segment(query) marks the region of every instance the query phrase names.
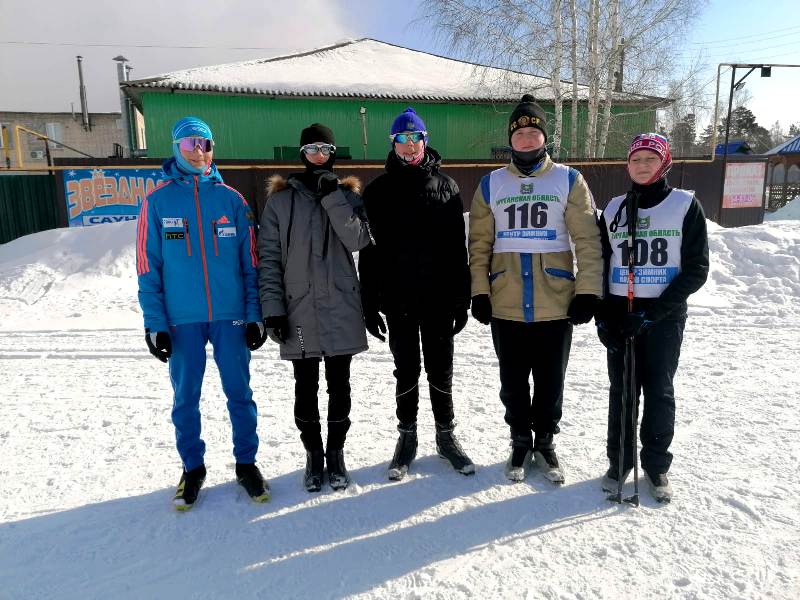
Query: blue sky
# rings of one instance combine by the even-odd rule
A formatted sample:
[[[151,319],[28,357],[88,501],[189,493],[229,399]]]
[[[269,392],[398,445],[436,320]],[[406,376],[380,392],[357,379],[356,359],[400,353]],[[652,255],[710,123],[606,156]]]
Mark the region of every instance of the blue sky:
[[[166,3],[144,0],[135,3],[107,3],[91,0],[72,3],[37,0],[0,0],[0,110],[69,110],[71,101],[79,106],[75,54],[83,54],[90,111],[118,111],[115,64],[110,59],[121,53],[132,61],[134,79],[176,69],[273,55],[282,51],[312,48],[349,37],[371,37],[405,46],[438,53],[447,53],[423,24],[412,22],[417,18],[419,1],[307,0],[288,2],[258,2],[251,0],[200,0]],[[709,3],[698,23],[689,29],[686,51],[675,59],[681,62],[702,52],[710,66],[701,80],[712,93],[717,62],[775,62],[800,64],[800,16],[796,0],[777,0],[757,6],[753,2],[716,0]],[[773,69],[772,79],[760,79],[756,72],[747,79],[746,89],[754,95],[749,105],[762,125],[768,127],[777,119],[785,126],[800,121],[800,69]],[[167,48],[163,46],[206,46],[198,49]],[[259,50],[233,50],[229,47],[263,47]],[[722,96],[726,98],[728,79],[724,79]],[[7,42],[43,42],[47,44],[11,44]]]

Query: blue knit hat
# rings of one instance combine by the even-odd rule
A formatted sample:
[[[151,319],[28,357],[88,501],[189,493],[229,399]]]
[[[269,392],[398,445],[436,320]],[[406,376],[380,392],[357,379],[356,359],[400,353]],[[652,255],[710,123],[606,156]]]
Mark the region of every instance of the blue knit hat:
[[[189,116],[181,119],[175,124],[172,130],[172,138],[173,142],[182,138],[197,136],[213,140],[212,132],[207,123],[197,117]]]
[[[173,126],[172,133],[172,146],[173,154],[180,168],[185,172],[192,174],[201,174],[205,171],[192,166],[182,155],[179,148],[179,140],[188,137],[202,137],[208,139],[213,140],[213,135],[211,130],[207,123],[196,117],[189,116],[181,119]]]
[[[390,132],[391,135],[404,132],[425,132],[424,140],[427,145],[428,138],[427,130],[424,122],[415,111],[412,107],[408,107],[393,121]]]

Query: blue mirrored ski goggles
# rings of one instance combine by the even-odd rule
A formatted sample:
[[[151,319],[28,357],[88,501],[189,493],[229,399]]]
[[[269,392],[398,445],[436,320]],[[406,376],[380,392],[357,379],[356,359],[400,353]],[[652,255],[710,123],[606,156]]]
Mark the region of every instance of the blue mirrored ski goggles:
[[[418,132],[403,133],[399,133],[390,135],[390,138],[393,142],[403,144],[410,140],[415,143],[416,143],[424,139],[427,134],[427,131],[416,131]]]

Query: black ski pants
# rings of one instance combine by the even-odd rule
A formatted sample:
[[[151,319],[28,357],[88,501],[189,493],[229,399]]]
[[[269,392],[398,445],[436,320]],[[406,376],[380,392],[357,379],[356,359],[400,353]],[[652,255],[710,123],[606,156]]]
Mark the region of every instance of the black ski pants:
[[[309,450],[323,448],[318,401],[320,358],[315,358],[292,360],[295,380],[295,393],[294,416],[296,425],[300,431],[305,448]],[[325,376],[327,384],[328,402],[327,424],[328,428],[327,447],[334,449],[342,448],[350,425],[349,415],[351,408],[350,368],[352,355],[324,357]]]
[[[540,440],[551,439],[552,435],[558,433],[562,410],[564,382],[571,345],[573,325],[566,319],[528,323],[492,318],[491,326],[493,342],[499,363],[501,385],[500,398],[505,408],[505,420],[511,430],[512,438],[530,438],[532,430]],[[532,374],[534,388],[532,397],[529,380]]]
[[[398,312],[387,314],[389,345],[394,358],[396,385],[396,415],[401,425],[408,426],[417,422],[419,399],[418,379],[421,373],[420,340],[422,348],[423,362],[429,385],[430,399],[435,422],[441,425],[449,425],[454,419],[452,391],[454,341],[452,332],[453,318],[447,314],[432,312],[422,315]]]
[[[669,450],[674,435],[675,405],[673,379],[677,369],[686,317],[678,319],[666,319],[655,323],[643,333],[635,337],[636,391],[636,401],[639,406],[639,396],[643,393],[644,405],[641,417],[640,439],[642,445],[640,456],[642,468],[653,475],[668,473],[673,458]],[[610,382],[607,445],[607,454],[612,468],[617,469],[619,460],[621,408],[623,396],[624,362],[624,341],[621,346],[607,351],[608,369]],[[626,398],[626,427],[623,470],[631,469],[633,464],[632,443],[634,432],[632,417],[632,403]]]

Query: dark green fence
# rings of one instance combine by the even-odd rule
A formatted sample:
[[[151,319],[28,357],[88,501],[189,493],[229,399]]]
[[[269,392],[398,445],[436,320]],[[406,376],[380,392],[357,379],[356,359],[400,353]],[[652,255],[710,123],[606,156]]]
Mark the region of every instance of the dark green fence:
[[[49,175],[0,175],[0,244],[5,243],[28,234],[59,227],[59,215],[54,176]]]

